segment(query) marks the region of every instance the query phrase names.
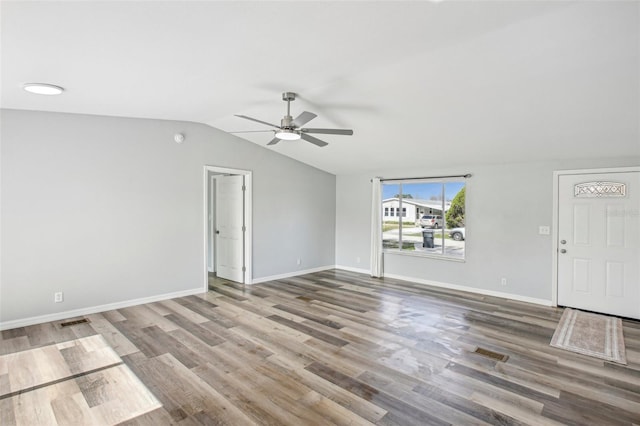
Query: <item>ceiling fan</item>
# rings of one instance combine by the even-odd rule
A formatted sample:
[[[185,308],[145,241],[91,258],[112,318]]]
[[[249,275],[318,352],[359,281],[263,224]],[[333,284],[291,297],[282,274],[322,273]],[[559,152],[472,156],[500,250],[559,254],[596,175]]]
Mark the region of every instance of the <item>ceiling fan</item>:
[[[256,122],[276,128],[278,130],[266,130],[239,132],[229,132],[232,133],[266,132],[274,132],[274,138],[266,145],[274,145],[283,140],[296,140],[301,139],[321,147],[328,145],[328,143],[322,140],[310,135],[310,133],[321,134],[346,135],[353,135],[353,130],[347,129],[336,129],[304,128],[301,127],[318,116],[316,114],[306,111],[303,112],[294,119],[290,114],[290,102],[296,99],[296,94],[292,92],[283,92],[282,99],[287,102],[287,113],[281,121],[280,126],[250,117],[243,115],[235,115],[238,117]]]

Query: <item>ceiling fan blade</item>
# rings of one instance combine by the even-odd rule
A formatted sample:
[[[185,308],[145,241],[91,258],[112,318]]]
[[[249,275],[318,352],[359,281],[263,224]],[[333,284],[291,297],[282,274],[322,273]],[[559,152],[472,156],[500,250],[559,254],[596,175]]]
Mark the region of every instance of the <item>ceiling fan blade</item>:
[[[313,119],[317,117],[317,115],[313,113],[306,111],[304,111],[297,117],[292,121],[292,125],[296,126],[294,127],[299,127],[305,124]]]
[[[270,132],[275,132],[275,130],[254,130],[250,131],[233,131],[227,132],[231,134],[244,133],[251,133]]]
[[[301,136],[302,139],[318,146],[321,147],[328,145],[328,143],[319,139],[304,133],[302,133]]]
[[[253,118],[243,115],[234,115],[237,117],[243,118],[249,120],[263,124],[274,127],[279,129],[281,127],[267,122],[266,122]]]
[[[349,129],[320,129],[308,128],[304,128],[299,130],[302,131],[300,132],[307,133],[327,134],[344,135],[353,135],[353,130]]]
[[[278,143],[279,141],[280,143],[280,139],[276,137],[277,138],[272,139],[267,145],[274,145]]]

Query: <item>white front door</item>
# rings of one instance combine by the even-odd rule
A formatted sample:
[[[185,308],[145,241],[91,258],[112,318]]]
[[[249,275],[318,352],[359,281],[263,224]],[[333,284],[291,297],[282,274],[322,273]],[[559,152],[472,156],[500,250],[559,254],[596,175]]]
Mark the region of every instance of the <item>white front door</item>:
[[[559,175],[558,180],[558,305],[565,306],[633,318],[640,318],[640,172],[624,172],[573,174]]]
[[[216,272],[219,277],[244,284],[244,219],[244,193],[243,188],[245,176],[239,175],[216,177],[216,200],[215,204],[216,216]]]

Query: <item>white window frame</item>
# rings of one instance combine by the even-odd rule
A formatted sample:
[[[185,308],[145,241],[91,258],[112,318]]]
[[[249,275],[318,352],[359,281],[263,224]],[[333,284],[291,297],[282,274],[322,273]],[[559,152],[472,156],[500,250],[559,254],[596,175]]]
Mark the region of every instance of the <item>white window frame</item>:
[[[398,213],[402,215],[403,203],[403,193],[402,184],[430,183],[440,183],[442,186],[442,213],[441,215],[443,223],[441,227],[443,234],[443,248],[441,253],[425,252],[402,249],[402,236],[403,232],[402,219],[399,220],[399,234],[398,238],[399,248],[383,248],[383,253],[397,255],[430,258],[458,262],[466,262],[467,252],[467,247],[465,241],[465,248],[463,257],[448,255],[445,253],[444,232],[446,221],[446,214],[445,209],[446,203],[445,184],[449,182],[455,182],[464,183],[465,191],[468,185],[467,179],[461,178],[434,178],[414,179],[410,178],[406,179],[386,179],[380,183],[384,187],[384,185],[398,185],[399,201]],[[423,213],[426,214],[438,215],[429,208],[430,213]],[[422,214],[415,219],[419,221]],[[465,199],[465,215],[466,213],[466,201]],[[379,226],[384,225],[380,222]],[[465,235],[467,233],[465,228]]]

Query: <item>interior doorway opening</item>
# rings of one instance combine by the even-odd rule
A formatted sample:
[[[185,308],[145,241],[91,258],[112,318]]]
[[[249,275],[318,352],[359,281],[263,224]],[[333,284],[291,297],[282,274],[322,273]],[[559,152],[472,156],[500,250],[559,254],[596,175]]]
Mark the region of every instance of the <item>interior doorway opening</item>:
[[[210,279],[221,278],[243,284],[250,284],[252,279],[251,257],[252,249],[251,214],[252,184],[251,171],[211,166],[204,166],[204,173],[204,254],[205,258],[204,279],[204,287],[207,292]]]

